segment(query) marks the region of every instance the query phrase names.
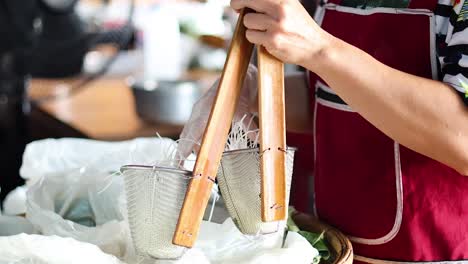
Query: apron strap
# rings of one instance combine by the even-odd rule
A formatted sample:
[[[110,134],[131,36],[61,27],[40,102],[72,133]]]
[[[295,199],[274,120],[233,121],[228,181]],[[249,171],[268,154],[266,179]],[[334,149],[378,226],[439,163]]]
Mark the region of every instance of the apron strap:
[[[401,0],[400,4],[396,4],[399,6],[393,6],[389,5],[384,7],[392,7],[399,8],[406,7],[412,9],[425,9],[429,10],[434,11],[438,3],[438,0]],[[361,3],[358,5],[362,5],[361,2],[364,3],[368,3],[369,6],[372,6],[372,2],[377,0],[329,0],[327,1],[323,1],[327,3],[332,3],[338,5],[343,5],[345,6],[354,5],[357,3]],[[378,2],[383,2],[384,5],[386,1],[384,0],[385,1],[380,1]],[[390,1],[388,2],[392,2],[394,1]],[[407,2],[409,2],[409,6],[408,4]]]

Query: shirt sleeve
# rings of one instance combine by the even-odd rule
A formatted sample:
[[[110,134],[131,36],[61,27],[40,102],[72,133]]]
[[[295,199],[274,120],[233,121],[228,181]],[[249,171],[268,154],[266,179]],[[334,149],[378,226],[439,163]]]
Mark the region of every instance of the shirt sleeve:
[[[440,1],[436,15],[436,24],[438,47],[438,52],[442,75],[441,80],[453,87],[468,107],[468,0],[455,0],[453,6],[451,3],[454,1]],[[443,2],[449,2],[444,7]]]

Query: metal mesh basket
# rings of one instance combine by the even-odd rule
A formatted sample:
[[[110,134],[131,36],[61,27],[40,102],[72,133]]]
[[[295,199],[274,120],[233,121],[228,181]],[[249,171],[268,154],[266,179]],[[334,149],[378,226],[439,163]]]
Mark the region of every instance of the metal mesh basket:
[[[121,168],[121,171],[124,177],[128,211],[128,216],[129,224],[134,245],[138,254],[144,256],[159,259],[176,259],[182,256],[187,248],[171,244],[178,220],[179,214],[183,204],[186,191],[190,181],[192,172],[188,171],[165,167],[129,165]]]
[[[258,147],[257,148],[245,149],[228,151],[224,152],[217,175],[218,184],[227,209],[234,222],[242,233],[247,234],[264,234],[276,232],[285,224],[285,221],[273,222],[262,222],[261,215],[261,186],[260,163],[260,156]],[[289,147],[287,151],[286,168],[287,173],[286,186],[287,199],[286,204],[289,204],[289,197],[293,168],[294,155],[295,149]]]

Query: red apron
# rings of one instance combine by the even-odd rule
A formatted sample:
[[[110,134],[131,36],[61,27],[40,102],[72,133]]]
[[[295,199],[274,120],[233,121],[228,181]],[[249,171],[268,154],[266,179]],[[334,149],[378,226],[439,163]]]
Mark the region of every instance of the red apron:
[[[357,262],[382,263],[386,261],[413,262],[459,261],[458,263],[468,263],[468,179],[449,167],[404,147],[385,135],[349,107],[321,80],[311,73],[311,85],[315,92],[314,104],[315,148],[315,211],[318,217],[342,230],[352,240]],[[362,9],[339,6],[341,0],[331,1],[318,11],[316,20],[327,31],[339,38],[365,51],[387,65],[405,72],[428,78],[437,78],[437,69],[435,49],[434,11],[437,0],[412,0],[408,9],[380,8]]]

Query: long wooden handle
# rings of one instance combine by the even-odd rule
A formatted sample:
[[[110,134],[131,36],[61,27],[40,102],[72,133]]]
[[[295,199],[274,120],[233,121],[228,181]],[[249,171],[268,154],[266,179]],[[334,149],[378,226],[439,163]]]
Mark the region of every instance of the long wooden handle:
[[[260,135],[260,139],[262,187],[261,199],[262,203],[262,221],[267,222],[283,220],[286,218],[287,207],[286,200],[286,138],[284,86],[284,76],[283,63],[267,52],[264,47],[258,47],[258,86]]]
[[[192,247],[198,235],[199,229],[210,195],[212,187],[225,146],[232,120],[239,97],[252,52],[253,46],[245,37],[245,28],[242,23],[245,11],[242,11],[239,17],[220,81],[217,95],[213,104],[207,127],[204,134],[193,173],[194,178],[192,179],[188,188],[173,239],[174,244],[187,247]]]

